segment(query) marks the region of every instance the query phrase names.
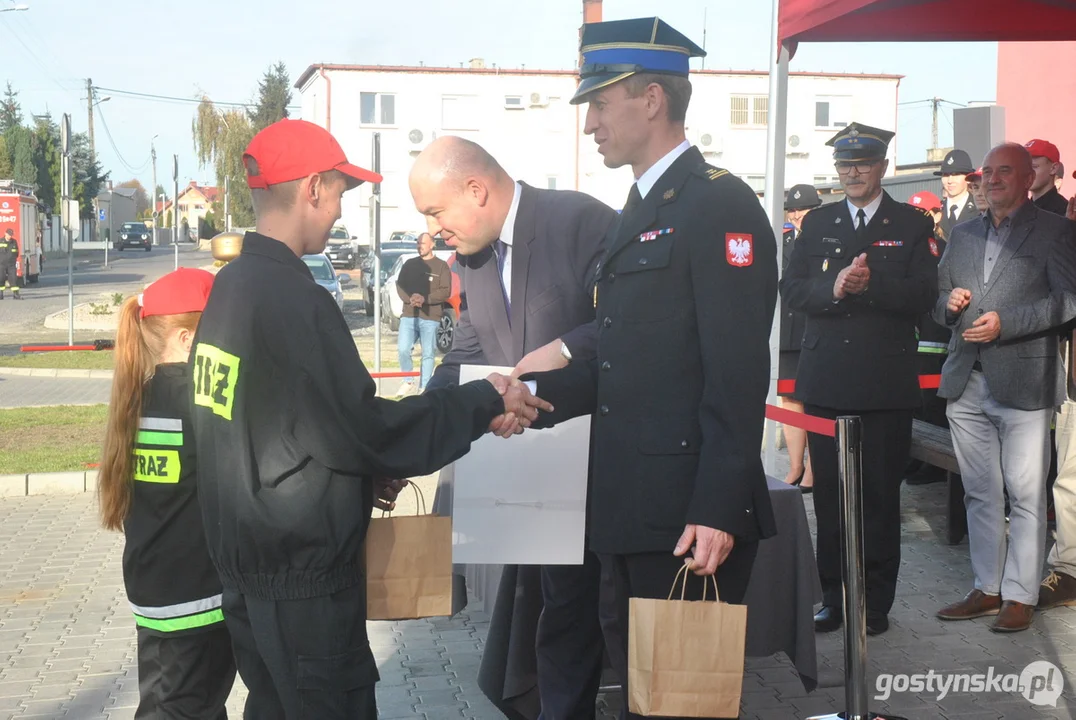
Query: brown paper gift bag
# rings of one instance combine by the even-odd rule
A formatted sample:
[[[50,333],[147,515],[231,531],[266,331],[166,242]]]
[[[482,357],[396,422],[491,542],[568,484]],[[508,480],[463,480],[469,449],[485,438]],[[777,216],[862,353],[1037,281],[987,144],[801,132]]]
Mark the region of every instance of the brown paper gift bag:
[[[703,593],[703,601],[683,601],[689,574],[685,564],[674,580],[673,591],[683,575],[681,600],[673,600],[671,590],[668,600],[629,598],[628,690],[630,711],[641,715],[708,718],[735,718],[739,714],[743,679],[747,614],[746,606],[706,601],[706,584]],[[710,576],[715,593],[717,589],[716,579]]]
[[[418,495],[421,514],[410,516],[384,516],[371,519],[365,542],[365,562],[367,586],[367,620],[401,620],[452,615],[453,588],[452,565],[452,531],[451,518],[426,514],[425,500],[418,487],[410,483]]]

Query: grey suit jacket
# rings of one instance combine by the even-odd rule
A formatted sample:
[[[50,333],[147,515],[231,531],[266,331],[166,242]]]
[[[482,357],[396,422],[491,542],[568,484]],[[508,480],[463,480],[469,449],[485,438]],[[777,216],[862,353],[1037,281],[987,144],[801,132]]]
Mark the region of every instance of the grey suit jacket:
[[[591,196],[573,191],[535,189],[523,183],[515,224],[512,252],[511,318],[506,310],[496,257],[491,247],[469,256],[457,255],[457,269],[460,279],[462,308],[451,348],[429,382],[429,390],[458,384],[459,367],[464,364],[514,366],[528,353],[560,337],[565,342],[574,361],[584,362],[596,353],[597,329],[594,320],[594,274],[605,237],[618,216],[615,211]]]
[[[1013,214],[1010,236],[1000,252],[989,278],[984,280],[985,254],[989,218],[977,218],[954,227],[939,268],[939,298],[933,314],[936,321],[953,329],[938,395],[952,400],[961,397],[976,361],[980,363],[992,396],[1007,407],[1030,410],[1062,405],[1066,396],[1066,381],[1059,350],[1058,328],[1076,317],[1076,256],[1071,224],[1064,218],[1048,213],[1027,202]],[[961,336],[981,315],[993,311],[1000,317],[1000,336],[991,343],[968,343]],[[972,295],[969,306],[957,316],[947,312],[948,296],[953,288],[966,288]]]

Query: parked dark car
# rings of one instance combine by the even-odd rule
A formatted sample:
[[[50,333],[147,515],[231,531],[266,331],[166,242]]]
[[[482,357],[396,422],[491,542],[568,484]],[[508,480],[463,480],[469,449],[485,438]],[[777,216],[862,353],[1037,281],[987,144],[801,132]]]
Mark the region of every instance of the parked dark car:
[[[332,229],[325,252],[334,267],[343,266],[350,270],[355,268],[360,259],[356,245],[355,238],[349,235],[347,229],[339,226]]]
[[[115,249],[121,251],[128,247],[144,248],[145,252],[150,252],[152,247],[152,235],[150,230],[143,222],[126,222],[119,229],[116,238],[113,243]]]

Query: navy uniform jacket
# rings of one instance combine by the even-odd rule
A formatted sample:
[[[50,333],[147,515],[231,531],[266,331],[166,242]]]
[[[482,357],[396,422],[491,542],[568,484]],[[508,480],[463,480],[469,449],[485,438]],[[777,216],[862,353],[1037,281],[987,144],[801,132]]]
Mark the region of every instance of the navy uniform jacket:
[[[462,307],[452,346],[435,372],[428,387],[432,389],[457,384],[461,364],[514,366],[528,353],[561,337],[574,359],[585,360],[594,356],[596,341],[593,298],[594,271],[600,256],[602,241],[616,217],[615,211],[587,194],[571,191],[538,190],[523,183],[515,222],[512,249],[511,318],[505,306],[496,257],[491,247],[470,256],[457,255],[457,269],[460,279]]]
[[[670,552],[688,523],[719,529],[746,540],[774,535],[776,531],[760,454],[770,367],[769,338],[777,297],[777,246],[768,220],[751,188],[734,176],[706,164],[699,151],[693,147],[677,158],[637,207],[625,214],[612,233],[598,271],[596,305],[599,334],[596,360],[536,375],[538,394],[555,405],[555,411],[538,419],[543,426],[597,411],[592,426],[592,475],[589,524],[591,550],[599,553]]]
[[[781,298],[781,307],[780,343],[779,348],[780,352],[799,352],[805,328],[805,317],[803,313],[792,310],[786,299]],[[783,233],[782,242],[782,275],[786,272],[791,259],[792,249],[797,238],[796,229],[788,229]]]
[[[958,211],[956,223],[951,223],[948,214],[948,209],[944,201],[942,208],[942,218],[939,224],[942,230],[943,235],[948,238],[952,228],[956,225],[974,218],[980,214],[970,194],[969,189],[969,195],[963,207]]]
[[[922,404],[917,375],[916,321],[935,305],[938,283],[937,262],[931,251],[933,222],[912,206],[895,202],[884,190],[882,202],[867,228],[865,239],[858,240],[847,202],[841,201],[816,209],[804,219],[801,235],[795,245],[789,267],[781,282],[781,292],[793,309],[806,313],[807,319],[797,376],[796,400],[830,409],[859,411],[913,409]],[[871,274],[868,290],[859,296],[850,295],[838,302],[833,301],[833,288],[838,272],[865,251]]]

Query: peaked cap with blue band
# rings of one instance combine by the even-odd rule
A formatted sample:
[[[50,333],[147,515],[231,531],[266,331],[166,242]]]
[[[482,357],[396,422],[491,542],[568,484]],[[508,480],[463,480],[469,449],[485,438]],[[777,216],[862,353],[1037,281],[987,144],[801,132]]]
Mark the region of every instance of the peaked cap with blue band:
[[[834,148],[833,157],[835,161],[850,161],[884,159],[887,153],[889,143],[896,134],[893,132],[853,122],[831,138],[825,144]]]
[[[703,57],[707,54],[688,38],[658,18],[652,17],[584,24],[581,45],[583,64],[580,70],[580,84],[570,104],[579,104],[585,101],[586,95],[638,73],[668,74],[687,77],[689,73],[689,60],[693,57]]]

